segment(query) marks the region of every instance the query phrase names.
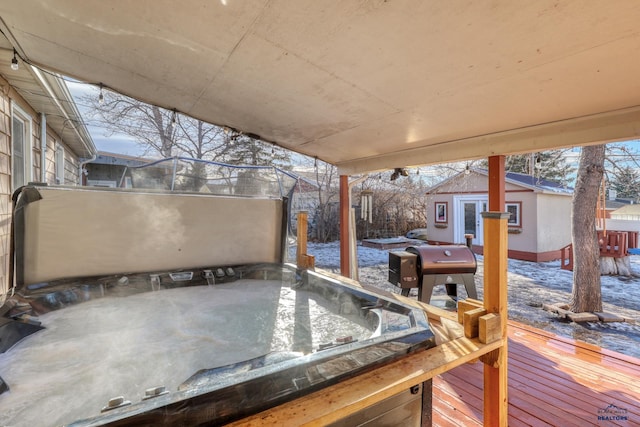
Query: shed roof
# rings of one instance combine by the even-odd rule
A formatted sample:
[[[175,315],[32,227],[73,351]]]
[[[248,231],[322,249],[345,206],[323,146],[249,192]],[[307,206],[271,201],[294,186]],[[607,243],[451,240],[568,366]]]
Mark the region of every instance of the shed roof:
[[[573,195],[573,188],[564,186],[560,183],[524,174],[512,172],[506,172],[505,182],[540,193],[567,195]],[[466,172],[461,172],[453,176],[438,183],[427,190],[427,194],[432,193],[444,185],[465,175]],[[471,168],[470,173],[474,175],[478,175],[488,179],[488,170],[477,168]]]
[[[510,182],[517,184],[542,192],[547,192],[569,194],[573,194],[573,188],[566,186],[561,183],[543,178],[514,172],[506,172],[506,182]],[[482,172],[488,175],[487,170]]]

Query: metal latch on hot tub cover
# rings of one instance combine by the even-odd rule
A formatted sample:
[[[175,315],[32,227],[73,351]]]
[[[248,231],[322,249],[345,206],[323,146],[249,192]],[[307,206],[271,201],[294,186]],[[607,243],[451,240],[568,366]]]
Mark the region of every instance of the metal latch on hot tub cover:
[[[105,412],[118,408],[125,406],[131,405],[131,401],[127,400],[122,396],[112,398],[108,401],[107,405],[102,408],[101,412]]]
[[[175,272],[173,273],[169,273],[169,276],[173,282],[177,282],[188,281],[192,280],[193,276],[193,272]]]
[[[215,277],[213,271],[209,269],[207,269],[202,271],[202,277],[206,280],[208,285],[211,286],[211,285],[215,285]]]
[[[165,386],[160,386],[151,388],[145,390],[145,394],[142,400],[146,400],[169,394],[169,391],[167,391]]]
[[[152,290],[153,291],[159,290],[161,289],[160,285],[161,285],[160,275],[158,274],[150,274],[150,279]]]

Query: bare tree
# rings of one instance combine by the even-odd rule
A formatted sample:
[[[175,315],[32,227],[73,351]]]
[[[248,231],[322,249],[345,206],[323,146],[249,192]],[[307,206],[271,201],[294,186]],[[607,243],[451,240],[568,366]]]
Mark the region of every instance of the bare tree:
[[[163,157],[182,156],[200,159],[217,160],[223,149],[230,143],[231,133],[220,127],[168,110],[139,101],[117,93],[104,90],[101,99],[91,95],[86,95],[80,98],[90,109],[89,115],[90,120],[102,127],[110,134],[120,133],[132,136],[144,149],[146,155],[159,155]]]
[[[595,216],[598,196],[604,172],[605,146],[601,145],[582,147],[572,207],[572,235],[574,259],[573,282],[571,305],[572,312],[602,311],[602,299],[600,277],[600,256],[597,238]]]
[[[381,173],[370,177],[360,185],[361,193],[371,194],[372,208],[372,218],[358,221],[357,224],[359,236],[366,238],[389,237],[402,235],[412,229],[426,227],[426,219],[425,196],[427,185],[413,169],[407,176],[401,176],[391,182],[390,173]]]
[[[337,167],[321,161],[315,160],[315,179],[317,187],[318,199],[318,204],[315,211],[314,226],[315,238],[322,242],[325,242],[337,239],[339,235],[338,209],[339,189],[339,184],[337,181]]]

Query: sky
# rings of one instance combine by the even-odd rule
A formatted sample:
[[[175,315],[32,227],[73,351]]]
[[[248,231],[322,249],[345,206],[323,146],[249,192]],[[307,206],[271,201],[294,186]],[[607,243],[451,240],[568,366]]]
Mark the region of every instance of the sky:
[[[85,125],[92,138],[94,143],[99,151],[111,152],[133,156],[142,156],[144,151],[129,135],[120,134],[108,135],[106,130],[102,127],[91,124],[87,108],[79,98],[85,94],[89,94],[98,97],[99,93],[99,89],[91,85],[79,82],[71,81],[67,79],[67,85],[76,103],[78,109],[86,122]]]

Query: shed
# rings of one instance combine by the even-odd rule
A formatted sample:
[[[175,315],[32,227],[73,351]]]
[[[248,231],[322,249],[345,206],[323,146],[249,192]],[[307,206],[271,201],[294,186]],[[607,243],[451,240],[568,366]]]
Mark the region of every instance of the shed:
[[[505,212],[511,213],[508,222],[508,254],[510,258],[539,262],[561,258],[560,250],[571,242],[571,209],[573,189],[552,181],[517,173],[507,172],[505,180]],[[480,169],[472,169],[456,175],[432,187],[427,193],[426,211],[429,242],[438,244],[465,243],[465,235],[471,234],[475,252],[482,253],[484,244],[484,231],[481,213],[487,211],[488,195],[488,171]]]

